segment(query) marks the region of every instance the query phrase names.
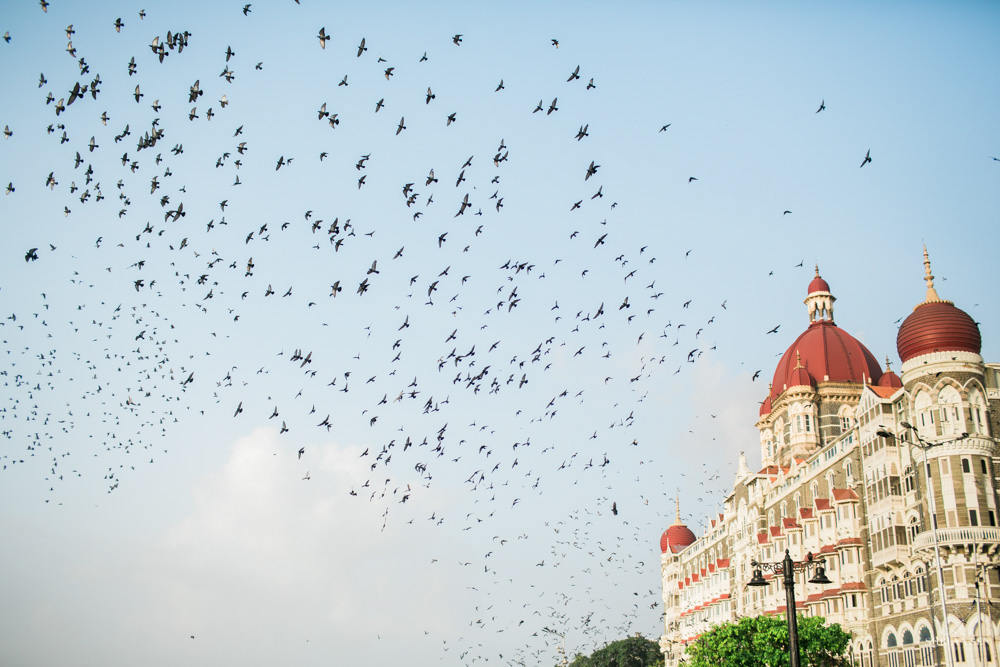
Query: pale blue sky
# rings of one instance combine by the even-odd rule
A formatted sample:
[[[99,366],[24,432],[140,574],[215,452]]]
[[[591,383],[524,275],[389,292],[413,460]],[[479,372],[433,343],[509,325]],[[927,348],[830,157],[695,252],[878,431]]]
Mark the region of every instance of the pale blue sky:
[[[939,292],[979,321],[988,362],[1000,318],[989,269],[998,211],[998,9],[993,3],[564,3],[532,4],[259,2],[173,3],[103,3],[98,8],[56,0],[47,9],[23,1],[2,13],[0,124],[13,131],[0,145],[0,218],[5,241],[0,249],[0,429],[0,530],[10,538],[0,557],[5,604],[0,612],[0,662],[7,664],[387,664],[545,664],[557,661],[555,631],[583,653],[633,632],[660,635],[659,533],[674,520],[673,495],[680,489],[683,519],[696,530],[718,509],[742,449],[757,463],[756,409],[780,355],[808,322],[802,301],[816,262],[837,298],[836,322],[896,368],[895,323],[924,298],[922,244],[928,245]],[[158,63],[149,43],[188,30],[189,45]],[[56,102],[100,73],[100,91],[55,114]],[[154,148],[137,149],[155,120],[165,135]],[[340,125],[317,117],[323,103]],[[76,57],[65,53],[69,23]],[[195,80],[205,95],[188,102]],[[185,217],[164,221],[183,202]]]

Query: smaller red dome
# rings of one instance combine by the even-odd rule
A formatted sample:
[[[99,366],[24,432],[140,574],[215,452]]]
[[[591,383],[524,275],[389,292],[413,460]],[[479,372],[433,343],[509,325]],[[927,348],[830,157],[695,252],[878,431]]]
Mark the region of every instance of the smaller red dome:
[[[692,544],[696,541],[696,537],[686,526],[680,523],[679,519],[665,531],[663,533],[660,540],[661,553],[675,553]]]
[[[899,377],[894,372],[887,370],[882,375],[877,384],[878,386],[896,389],[901,388],[903,385]]]
[[[796,356],[797,364],[789,373],[787,377],[787,383],[790,388],[802,386],[815,387],[816,383],[814,379],[802,364],[800,356],[796,351]]]
[[[761,404],[759,412],[759,416],[763,417],[764,415],[769,414],[772,410],[771,398],[769,389],[768,395]]]
[[[904,321],[897,332],[897,350],[902,363],[921,355],[941,351],[963,351],[979,354],[981,350],[981,334],[975,321],[966,313],[949,302],[943,301],[921,303]]]
[[[981,335],[977,324],[969,315],[949,301],[941,299],[934,288],[929,258],[925,245],[924,252],[925,281],[927,286],[926,298],[923,303],[917,305],[912,313],[904,320],[897,333],[897,351],[903,363],[915,357],[936,352],[954,352],[961,351],[981,354]]]
[[[827,282],[819,276],[817,268],[817,276],[809,283],[808,290],[808,294],[812,294],[818,292],[830,292],[830,288]]]

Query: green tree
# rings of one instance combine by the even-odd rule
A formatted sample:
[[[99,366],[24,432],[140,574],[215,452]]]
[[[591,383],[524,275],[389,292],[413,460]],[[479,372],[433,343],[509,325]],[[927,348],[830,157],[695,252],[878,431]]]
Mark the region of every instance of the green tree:
[[[717,667],[722,664],[728,667],[788,667],[790,663],[788,652],[789,642],[786,617],[762,616],[740,618],[738,622],[718,625],[702,635],[686,649],[688,667]],[[805,667],[828,667],[847,664],[846,652],[851,636],[837,624],[827,625],[824,618],[799,616],[797,620],[801,663]]]
[[[636,635],[612,642],[589,656],[577,655],[574,660],[570,663],[570,667],[657,667],[663,665],[663,656],[657,643],[640,635]]]

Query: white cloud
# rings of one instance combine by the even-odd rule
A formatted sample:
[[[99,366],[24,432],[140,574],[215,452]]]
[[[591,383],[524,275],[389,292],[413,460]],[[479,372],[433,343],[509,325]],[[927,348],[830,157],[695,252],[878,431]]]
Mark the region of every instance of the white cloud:
[[[437,576],[423,545],[406,535],[418,533],[392,523],[382,531],[386,504],[348,495],[369,477],[368,459],[360,459],[361,447],[329,443],[311,446],[300,462],[271,429],[260,428],[234,443],[224,468],[206,478],[194,489],[194,511],[157,540],[144,574],[153,580],[156,596],[151,611],[165,633],[175,637],[194,637],[217,652],[220,660],[252,664],[298,663],[327,660],[332,654],[348,663],[371,664],[373,645],[381,637],[440,635],[458,621],[449,613],[454,595],[443,575]],[[434,491],[420,489],[411,502],[433,500]],[[403,650],[407,642],[395,641],[393,650]],[[302,480],[308,466],[310,480]],[[385,492],[391,495],[396,481]]]

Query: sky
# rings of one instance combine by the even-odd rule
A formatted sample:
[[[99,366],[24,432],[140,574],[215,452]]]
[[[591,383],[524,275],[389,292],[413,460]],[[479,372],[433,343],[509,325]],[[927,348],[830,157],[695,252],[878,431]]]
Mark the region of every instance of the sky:
[[[0,123],[7,131],[0,143],[0,435],[0,587],[0,663],[21,665],[328,664],[550,664],[636,632],[655,639],[662,631],[658,541],[676,512],[697,534],[721,508],[741,451],[759,464],[755,419],[775,365],[809,320],[802,302],[816,266],[837,298],[835,321],[898,371],[895,329],[924,295],[923,246],[929,251],[937,290],[980,323],[987,362],[1000,316],[988,265],[1000,202],[1000,9],[994,3],[657,3],[421,3],[219,2],[81,3],[10,2],[0,14]]]

